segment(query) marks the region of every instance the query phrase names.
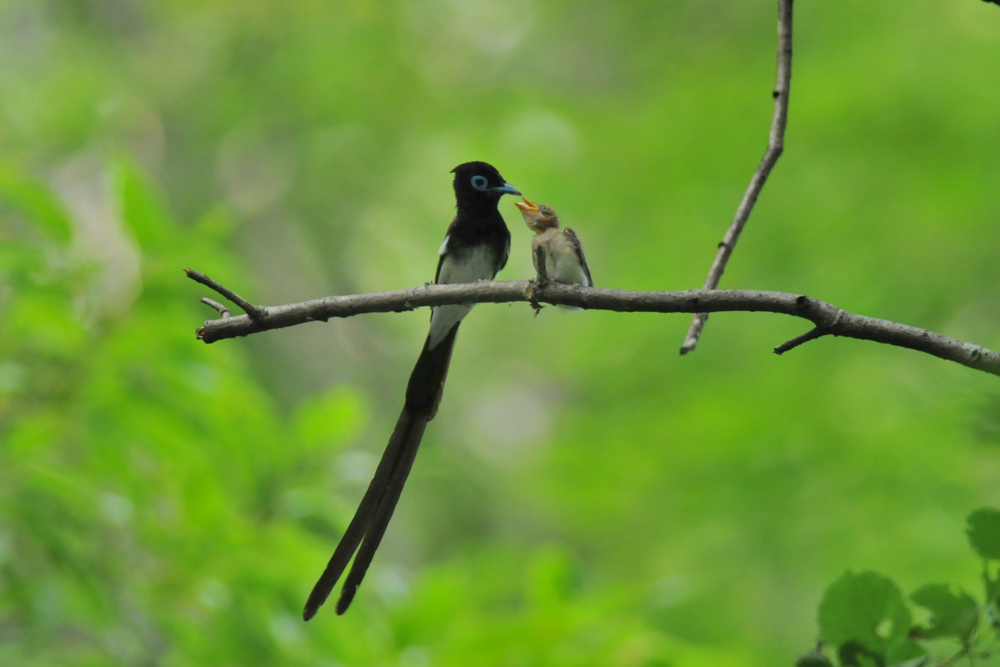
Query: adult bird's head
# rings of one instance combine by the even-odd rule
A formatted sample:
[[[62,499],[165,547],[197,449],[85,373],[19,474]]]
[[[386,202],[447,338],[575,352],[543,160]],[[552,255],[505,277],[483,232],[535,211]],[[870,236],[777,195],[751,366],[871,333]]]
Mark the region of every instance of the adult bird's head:
[[[544,205],[538,205],[523,197],[523,202],[515,202],[515,204],[520,210],[527,226],[537,234],[540,234],[550,229],[558,229],[559,225],[558,217],[554,211],[549,207]]]
[[[495,208],[502,195],[507,194],[521,195],[519,190],[505,181],[496,168],[486,162],[475,161],[461,164],[453,169],[456,200],[459,208],[474,209]]]

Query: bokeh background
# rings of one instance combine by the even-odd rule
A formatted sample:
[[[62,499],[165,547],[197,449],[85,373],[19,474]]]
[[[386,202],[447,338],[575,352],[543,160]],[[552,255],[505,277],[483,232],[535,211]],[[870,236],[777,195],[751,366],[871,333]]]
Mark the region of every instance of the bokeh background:
[[[527,0],[265,1],[4,0],[0,5],[0,665],[636,666],[790,664],[816,638],[815,609],[825,587],[848,568],[879,570],[908,590],[928,581],[958,581],[977,592],[979,565],[964,543],[962,519],[974,507],[1000,503],[1000,384],[993,378],[914,352],[850,340],[823,339],[776,358],[771,347],[805,331],[806,323],[769,314],[715,314],[696,354],[677,356],[690,317],[545,310],[536,318],[527,305],[479,306],[463,326],[441,412],[433,422],[389,533],[350,612],[300,621],[301,606],[360,499],[400,408],[406,378],[425,334],[427,311],[319,323],[205,346],[193,330],[212,314],[181,269],[195,267],[263,305],[412,286],[431,280],[453,204],[449,169],[468,159],[488,160],[529,197],[552,206],[582,235],[598,286],[654,290],[697,288],[765,146],[774,77],[776,3],[622,2]],[[875,2],[798,2],[787,146],[723,280],[723,287],[802,292],[856,312],[915,325],[1000,348],[1000,38],[1000,7],[973,0]],[[501,205],[514,237],[506,280],[530,277],[529,234],[508,197]]]

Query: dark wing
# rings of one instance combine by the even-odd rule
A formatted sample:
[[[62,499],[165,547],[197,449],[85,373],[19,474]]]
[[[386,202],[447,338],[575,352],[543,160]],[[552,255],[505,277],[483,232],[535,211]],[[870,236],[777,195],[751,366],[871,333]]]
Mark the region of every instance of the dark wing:
[[[509,257],[511,245],[510,236],[508,232],[501,255],[500,255],[496,271],[494,277],[505,267]]]
[[[594,285],[588,265],[585,256],[582,244],[578,236],[572,228],[566,227],[563,233],[572,244],[575,250],[579,262],[588,281],[587,287],[593,287]]]

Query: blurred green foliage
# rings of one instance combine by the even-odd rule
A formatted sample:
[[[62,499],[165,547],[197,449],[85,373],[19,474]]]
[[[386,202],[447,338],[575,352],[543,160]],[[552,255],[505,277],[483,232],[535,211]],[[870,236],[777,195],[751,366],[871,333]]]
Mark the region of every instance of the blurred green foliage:
[[[997,640],[1000,635],[1000,621],[997,617],[997,596],[1000,580],[996,573],[998,556],[995,546],[1000,540],[1000,511],[993,508],[979,508],[967,517],[967,535],[971,546],[982,561],[982,603],[960,587],[950,583],[930,583],[922,585],[909,595],[910,602],[924,610],[920,615],[927,621],[916,623],[898,586],[891,579],[871,571],[844,573],[827,588],[819,605],[818,622],[821,639],[816,648],[796,660],[797,667],[829,667],[833,664],[825,649],[829,647],[842,667],[918,667],[961,663],[971,665],[998,664]]]
[[[463,327],[442,409],[431,428],[396,517],[353,608],[340,619],[325,609],[306,625],[300,607],[355,508],[399,409],[405,380],[424,334],[427,313],[369,316],[202,346],[192,330],[212,314],[181,269],[195,267],[264,305],[409,286],[430,280],[453,203],[448,170],[466,159],[487,159],[532,199],[553,206],[582,236],[596,281],[605,288],[676,289],[700,286],[717,243],[763,151],[772,108],[775,7],[770,3],[735,4],[470,0],[173,2],[10,0],[0,3],[0,665],[726,665],[789,664],[816,632],[816,606],[827,584],[847,568],[891,571],[904,590],[942,579],[973,591],[978,583],[957,528],[971,507],[1000,504],[1000,394],[995,379],[915,353],[856,341],[819,340],[778,359],[768,350],[803,331],[801,322],[754,314],[715,315],[696,354],[677,357],[688,317],[544,311],[536,319],[528,306],[479,306]],[[995,348],[1000,346],[1000,163],[999,10],[975,0],[915,0],[909,3],[798,3],[787,148],[758,204],[722,286],[804,292],[852,311],[915,324]],[[530,276],[529,233],[505,201],[515,249],[502,279]]]

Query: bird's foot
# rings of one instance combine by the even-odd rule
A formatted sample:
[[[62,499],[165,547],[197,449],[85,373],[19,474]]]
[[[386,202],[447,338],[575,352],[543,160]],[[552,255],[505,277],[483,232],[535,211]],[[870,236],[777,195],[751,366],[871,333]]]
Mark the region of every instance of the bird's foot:
[[[530,280],[524,291],[525,296],[527,297],[531,306],[535,312],[535,316],[536,318],[544,306],[538,304],[537,293],[545,288],[549,282],[547,278]]]

